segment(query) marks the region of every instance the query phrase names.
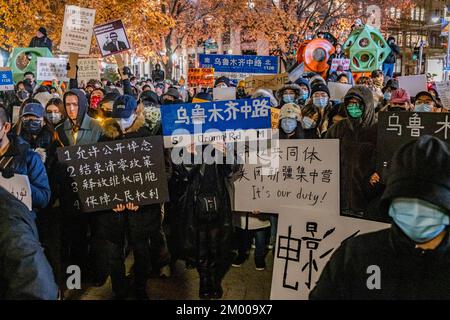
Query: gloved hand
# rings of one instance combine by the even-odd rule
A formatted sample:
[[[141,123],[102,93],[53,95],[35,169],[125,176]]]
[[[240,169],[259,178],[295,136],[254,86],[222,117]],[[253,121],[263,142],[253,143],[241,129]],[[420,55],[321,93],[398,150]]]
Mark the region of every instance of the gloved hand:
[[[47,156],[46,154],[46,150],[43,148],[36,148],[34,151],[39,155],[43,163],[45,164]]]

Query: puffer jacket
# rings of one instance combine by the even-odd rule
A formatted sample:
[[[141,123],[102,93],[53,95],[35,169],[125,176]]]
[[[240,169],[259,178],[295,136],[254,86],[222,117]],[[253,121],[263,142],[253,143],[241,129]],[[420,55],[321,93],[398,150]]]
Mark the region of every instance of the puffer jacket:
[[[363,115],[359,120],[351,119],[347,113],[347,118],[337,123],[330,128],[326,135],[326,139],[340,139],[341,187],[341,210],[353,215],[362,216],[368,204],[375,195],[375,192],[369,184],[370,177],[376,170],[376,160],[377,126],[375,113],[373,96],[370,90],[363,86],[355,86],[349,90],[343,101],[346,101],[352,97],[359,99],[363,102]]]

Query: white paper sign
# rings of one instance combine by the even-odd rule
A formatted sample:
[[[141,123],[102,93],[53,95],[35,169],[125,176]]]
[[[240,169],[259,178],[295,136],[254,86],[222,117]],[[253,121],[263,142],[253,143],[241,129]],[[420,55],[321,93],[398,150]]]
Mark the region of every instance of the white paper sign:
[[[297,139],[287,140],[272,140],[272,154],[268,155],[264,152],[257,153],[253,147],[243,168],[244,174],[235,184],[235,210],[249,212],[256,210],[267,213],[280,213],[280,203],[307,212],[327,213],[334,210],[339,213],[339,185],[340,181],[339,174],[339,141],[330,139],[316,140]],[[280,142],[278,146],[274,145],[276,141]]]
[[[26,205],[31,212],[32,208],[32,198],[30,185],[28,177],[29,176],[16,174],[12,178],[6,179],[0,174],[0,186],[1,186],[15,197]]]
[[[271,289],[271,300],[307,300],[310,292],[315,286],[323,269],[335,251],[345,239],[366,233],[388,228],[388,224],[347,217],[339,216],[338,207],[333,210],[319,213],[310,211],[285,208],[286,211],[280,211],[278,222],[278,228]],[[334,192],[339,194],[338,187]]]
[[[213,100],[216,101],[236,100],[236,88],[234,87],[227,87],[225,88],[213,88]]]
[[[335,82],[328,82],[328,86],[330,93],[330,99],[333,100],[339,101],[343,101],[344,98],[349,89],[352,88],[352,85]]]
[[[367,7],[367,12],[366,10],[368,17],[366,24],[374,27],[380,29],[381,27],[381,10],[379,6],[375,5],[371,5]]]
[[[21,106],[13,106],[13,110],[12,117],[13,124],[16,124],[19,119]]]
[[[90,58],[88,59],[79,59],[78,62],[78,80],[80,84],[82,80],[86,84],[89,80],[93,79],[100,80],[100,75],[99,60],[96,58]]]
[[[37,80],[46,81],[51,81],[57,79],[60,81],[68,81],[67,74],[67,59],[63,58],[51,58],[37,57]]]
[[[427,91],[427,78],[425,74],[421,74],[423,75],[404,76],[398,77],[398,79],[399,87],[404,89],[409,93],[411,97],[413,97],[418,93],[422,91]]]
[[[450,109],[450,81],[446,81],[448,82],[437,82],[436,84],[436,88],[440,99],[443,105],[446,109]]]
[[[82,54],[89,54],[90,50],[92,36],[96,10],[94,9],[83,8],[72,5],[66,5],[65,8],[64,22],[62,32],[60,51]]]

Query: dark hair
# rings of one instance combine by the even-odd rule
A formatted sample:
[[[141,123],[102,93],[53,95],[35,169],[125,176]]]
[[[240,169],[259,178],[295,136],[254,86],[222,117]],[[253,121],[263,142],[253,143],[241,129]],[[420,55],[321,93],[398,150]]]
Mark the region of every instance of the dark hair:
[[[373,82],[371,78],[363,76],[364,77],[360,77],[357,81],[356,84],[358,85],[362,85],[373,86]]]
[[[118,34],[115,32],[110,32],[110,37],[114,35],[117,37],[118,37]]]
[[[151,91],[151,86],[147,84],[142,87],[142,91],[145,91],[146,88],[149,88]]]
[[[33,72],[29,71],[28,71],[24,73],[24,77],[26,77],[28,75],[32,75],[34,79],[35,76]]]
[[[50,88],[47,86],[39,86],[36,90],[34,94],[35,97],[36,95],[36,94],[44,92],[50,93]]]
[[[59,110],[60,113],[65,117],[66,117],[66,111],[64,108],[64,104],[62,100],[63,99],[57,98],[51,98],[47,103],[45,107],[45,111],[46,111],[48,106],[53,105],[57,106]]]
[[[337,76],[336,81],[337,82],[339,82],[340,79],[344,77],[348,79],[349,81],[349,76],[345,73],[341,73],[341,74]]]
[[[322,118],[321,109],[313,104],[314,103],[309,103],[301,110],[302,116],[303,117],[307,116],[311,118],[313,116],[316,114],[318,114],[318,118],[317,123],[318,127],[321,122]]]
[[[130,76],[130,82],[136,80],[137,79],[136,76],[132,76],[131,78]]]
[[[376,78],[382,75],[384,75],[382,71],[380,70],[375,70],[373,71],[372,72],[371,77],[374,78]]]

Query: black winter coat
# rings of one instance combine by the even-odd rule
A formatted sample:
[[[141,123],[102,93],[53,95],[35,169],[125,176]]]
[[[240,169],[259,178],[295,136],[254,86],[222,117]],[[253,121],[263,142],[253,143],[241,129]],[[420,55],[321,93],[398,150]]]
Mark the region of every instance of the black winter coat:
[[[0,296],[0,300],[7,299],[49,299],[56,300],[57,296],[57,286],[54,279],[52,270],[44,254],[44,252],[39,242],[36,226],[28,209],[19,201],[12,196],[4,189],[0,187]]]
[[[370,176],[376,172],[377,127],[372,93],[366,88],[359,86],[355,86],[347,92],[346,99],[352,96],[360,99],[365,103],[364,108],[363,115],[360,121],[351,120],[347,113],[347,118],[337,123],[330,128],[326,135],[326,139],[340,139],[341,187],[341,211],[345,212],[351,215],[362,216],[369,202],[376,196],[375,191],[369,184]]]
[[[385,300],[400,299],[416,300],[425,299],[450,299],[450,241],[448,233],[439,247],[434,250],[415,249],[415,245],[394,223],[391,228],[362,235],[344,242],[335,252],[325,267],[316,286],[310,294],[309,298],[315,300],[322,299],[353,299],[364,300],[381,299]],[[379,267],[380,273],[380,289],[368,290],[367,283],[369,278],[374,272],[367,272],[368,267],[373,265]]]

